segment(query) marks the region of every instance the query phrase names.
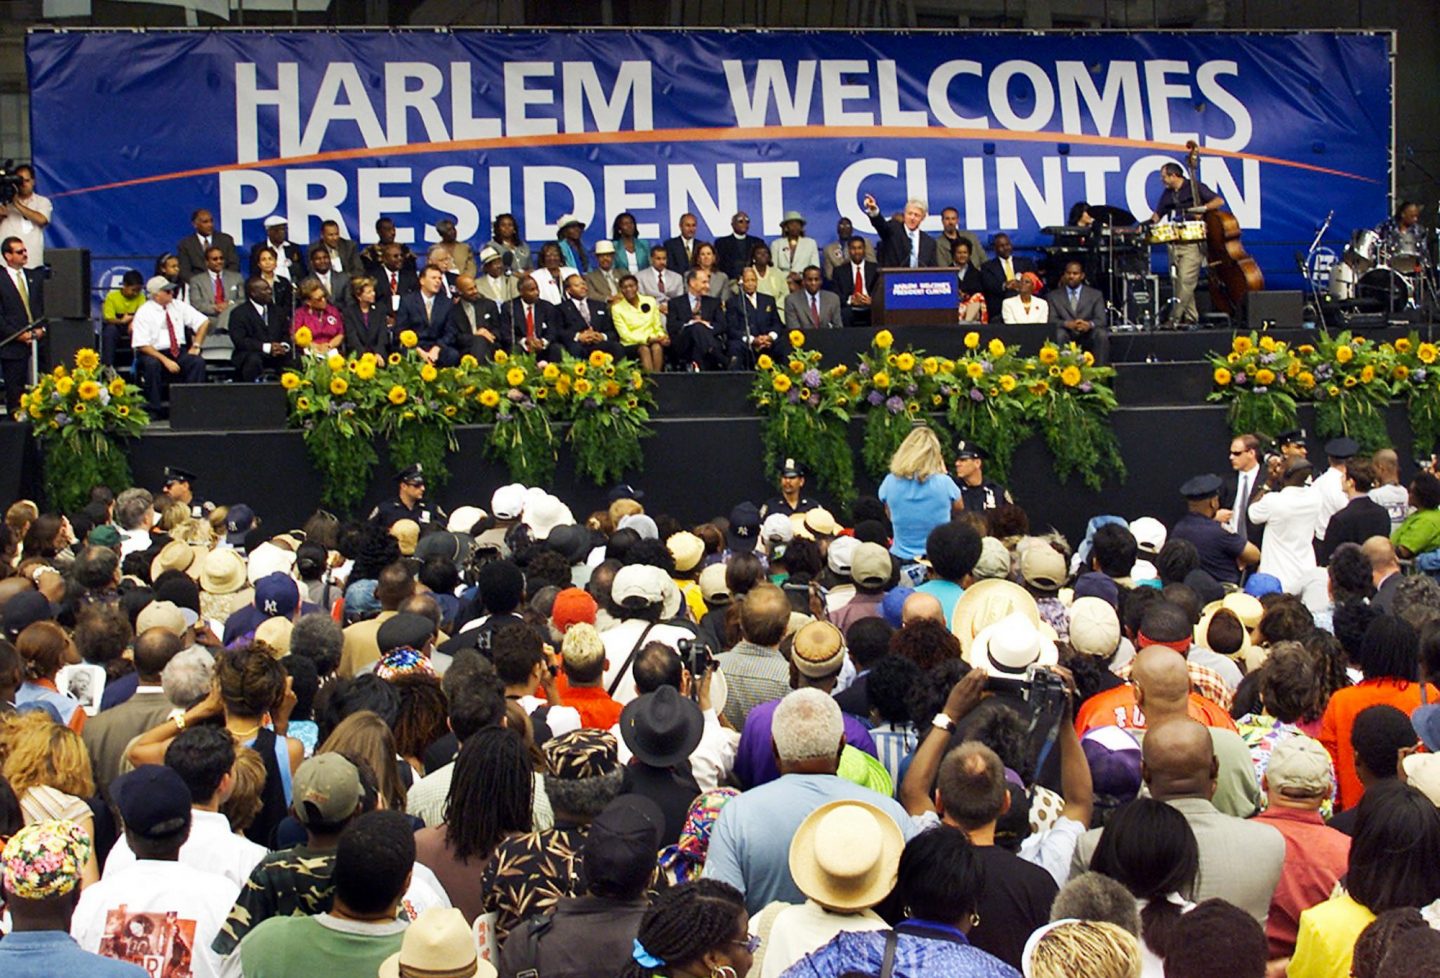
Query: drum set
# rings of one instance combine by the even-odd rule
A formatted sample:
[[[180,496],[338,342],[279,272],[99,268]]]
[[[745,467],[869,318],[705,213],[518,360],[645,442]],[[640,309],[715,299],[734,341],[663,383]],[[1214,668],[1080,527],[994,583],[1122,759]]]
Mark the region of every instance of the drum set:
[[[1435,291],[1431,280],[1434,270],[1426,258],[1407,244],[1389,245],[1378,229],[1362,228],[1354,231],[1340,261],[1331,266],[1328,296],[1334,302],[1350,302],[1389,314],[1395,314],[1407,309],[1422,309]]]
[[[1100,290],[1105,297],[1110,311],[1112,329],[1140,325],[1153,325],[1158,316],[1155,292],[1150,271],[1152,238],[1148,238],[1144,229],[1136,226],[1133,216],[1126,213],[1119,217],[1129,223],[1122,224],[1116,221],[1097,222],[1086,225],[1067,225],[1044,227],[1041,232],[1052,236],[1053,244],[1044,248],[1047,281],[1058,284],[1065,265],[1072,261],[1079,261],[1084,265],[1088,281]],[[1204,227],[1202,222],[1191,222],[1199,228],[1199,239],[1203,240]],[[1173,232],[1179,234],[1180,224],[1168,226]]]

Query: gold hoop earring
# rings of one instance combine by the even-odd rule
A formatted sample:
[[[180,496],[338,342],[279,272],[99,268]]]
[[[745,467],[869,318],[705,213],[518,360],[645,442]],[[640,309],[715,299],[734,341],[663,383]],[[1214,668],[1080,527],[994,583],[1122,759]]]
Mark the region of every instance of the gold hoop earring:
[[[970,925],[972,929],[979,926],[981,921],[981,918],[978,912],[972,912],[970,916]]]
[[[710,978],[738,978],[737,973],[734,968],[728,965],[722,965],[717,967],[713,967],[710,973]]]

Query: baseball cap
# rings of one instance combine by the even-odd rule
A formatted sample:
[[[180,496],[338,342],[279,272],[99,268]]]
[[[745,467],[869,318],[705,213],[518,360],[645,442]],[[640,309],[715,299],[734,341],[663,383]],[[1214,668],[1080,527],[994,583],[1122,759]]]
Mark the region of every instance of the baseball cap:
[[[145,838],[162,838],[174,835],[187,827],[191,819],[191,793],[181,776],[172,768],[154,764],[141,766],[116,778],[110,785],[110,794],[121,814],[126,830]]]
[[[1137,519],[1130,524],[1130,529],[1136,540],[1138,550],[1143,553],[1151,555],[1158,555],[1167,538],[1167,530],[1163,523],[1154,517],[1146,516]]]
[[[401,519],[392,524],[389,530],[390,535],[397,540],[401,556],[413,556],[419,539],[419,525],[416,521],[409,519]]]
[[[729,516],[729,527],[727,531],[727,545],[730,550],[736,552],[753,552],[760,538],[759,533],[761,522],[758,509],[753,503],[746,501],[735,506]]]
[[[198,620],[198,615],[188,609],[184,609],[172,602],[156,600],[145,606],[137,616],[135,630],[138,635],[153,628],[160,628],[178,637],[183,636],[186,630]]]
[[[282,573],[276,572],[265,576],[256,581],[254,588],[254,606],[269,616],[291,617],[300,602],[298,587],[294,579]]]
[[[484,510],[479,507],[466,505],[459,507],[450,515],[445,528],[451,533],[469,534],[474,526],[486,517]]]
[[[178,287],[165,276],[161,275],[157,275],[148,279],[146,283],[146,294],[152,297],[163,291],[172,292]]]
[[[851,558],[850,576],[856,584],[874,587],[882,586],[889,581],[892,570],[892,561],[889,553],[884,547],[874,543],[862,543],[857,546]]]
[[[831,541],[827,549],[827,563],[830,570],[837,575],[849,577],[851,573],[853,557],[857,548],[861,546],[861,542],[853,537],[841,536]]]
[[[1142,751],[1134,737],[1123,728],[1107,725],[1089,730],[1081,739],[1082,750],[1091,769],[1094,789],[1097,794],[1128,801],[1138,795],[1142,780]]]
[[[355,813],[361,799],[361,782],[358,768],[342,755],[334,752],[318,753],[304,762],[293,775],[293,806],[297,819],[305,826],[319,824],[332,825],[342,822]]]
[[[38,591],[33,589],[22,591],[14,595],[5,603],[3,617],[5,632],[12,641],[28,626],[39,621],[49,621],[54,619],[55,613],[48,599]]]
[[[696,535],[687,531],[681,531],[670,536],[665,543],[674,561],[677,573],[685,573],[693,570],[704,556],[704,542]]]
[[[379,626],[376,637],[379,650],[382,654],[398,648],[409,648],[419,651],[435,636],[435,626],[431,619],[419,614],[401,612],[388,619]]]
[[[664,827],[664,816],[657,804],[648,797],[633,793],[618,796],[591,822],[583,848],[582,872],[589,889],[611,892],[628,892],[643,884],[653,870]]]
[[[1021,576],[1025,583],[1039,591],[1052,592],[1058,591],[1066,579],[1066,559],[1052,546],[1047,543],[1039,543],[1027,547],[1020,553],[1019,568]]]
[[[523,511],[526,500],[526,487],[518,483],[512,483],[496,489],[491,498],[491,511],[497,519],[506,520],[513,520],[518,519]]]
[[[653,605],[662,602],[665,596],[665,586],[669,578],[662,569],[648,565],[634,564],[620,568],[612,582],[611,597],[616,604],[628,607],[632,605]]]
[[[1069,642],[1072,651],[1078,654],[1107,659],[1116,652],[1120,641],[1121,631],[1117,612],[1110,603],[1099,597],[1087,596],[1075,599],[1069,609]]]
[[[658,528],[653,518],[643,513],[632,513],[622,518],[617,525],[617,529],[633,529],[642,539],[657,540],[659,536]]]
[[[1328,752],[1317,740],[1301,734],[1292,734],[1281,739],[1273,745],[1265,776],[1268,785],[1281,793],[1298,797],[1328,796],[1334,785],[1334,776],[1331,758]]]
[[[109,524],[103,524],[92,529],[87,536],[87,542],[92,545],[111,548],[121,545],[121,537],[117,528]]]
[[[1011,567],[1011,556],[1004,543],[994,537],[984,537],[981,542],[981,552],[972,572],[974,580],[995,579],[1008,579]]]
[[[724,564],[718,562],[709,565],[702,570],[698,578],[698,582],[703,600],[711,607],[728,604],[732,598],[725,576],[726,569]]]

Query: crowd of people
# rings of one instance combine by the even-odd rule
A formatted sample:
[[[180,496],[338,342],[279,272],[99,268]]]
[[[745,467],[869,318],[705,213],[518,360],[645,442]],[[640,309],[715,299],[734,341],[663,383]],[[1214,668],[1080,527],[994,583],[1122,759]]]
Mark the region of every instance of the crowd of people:
[[[1296,432],[1268,455],[1250,435],[1230,443],[1231,477],[1198,476],[1177,487],[1188,512],[1168,525],[1150,514],[1096,515],[1081,541],[1030,524],[1022,505],[984,474],[984,452],[917,427],[896,453],[884,484],[841,517],[807,494],[804,468],[786,459],[776,497],[690,526],[645,506],[643,490],[616,485],[606,509],[579,515],[543,488],[511,484],[448,515],[428,500],[420,467],[402,471],[396,497],[359,522],[317,511],[301,528],[267,524],[262,501],[207,502],[202,477],[172,466],[159,490],[96,488],[83,511],[59,515],[19,500],[0,525],[0,975],[15,976],[541,975],[556,976],[1095,978],[1386,978],[1432,974],[1440,960],[1440,659],[1440,587],[1420,563],[1440,550],[1440,482],[1428,471],[1399,487],[1390,455],[1364,458],[1344,439],[1327,444],[1328,470],[1315,476]]]

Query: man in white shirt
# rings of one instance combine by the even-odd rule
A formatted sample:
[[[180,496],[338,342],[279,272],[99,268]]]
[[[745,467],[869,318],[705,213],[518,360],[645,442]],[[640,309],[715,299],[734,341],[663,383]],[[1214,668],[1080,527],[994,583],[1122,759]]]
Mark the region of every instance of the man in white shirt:
[[[176,286],[163,276],[154,276],[147,283],[148,301],[138,309],[132,322],[132,345],[152,418],[161,410],[161,404],[171,382],[202,383],[205,379],[205,362],[201,356],[201,349],[211,322],[191,305],[175,297]]]
[[[673,592],[674,613],[678,611],[680,600],[678,590],[665,572],[653,566],[636,564],[620,568],[612,582],[608,610],[618,621],[615,625],[601,633],[609,665],[604,675],[604,686],[612,698],[624,705],[638,696],[634,671],[636,658],[647,643],[653,640],[675,649],[681,639],[693,639],[694,633],[678,626],[664,624],[667,592]]]
[[[210,948],[239,892],[239,886],[223,876],[199,870],[179,861],[179,854],[192,829],[190,793],[180,775],[167,766],[145,765],[113,781],[110,795],[121,813],[127,843],[137,859],[132,865],[112,871],[83,891],[71,923],[71,934],[84,950],[139,965],[151,974],[168,974],[174,961],[188,961],[188,970],[173,972],[203,978],[216,978],[221,962]]]
[[[1386,509],[1390,516],[1392,533],[1397,529],[1411,513],[1408,489],[1400,483],[1398,472],[1398,454],[1392,449],[1387,448],[1376,451],[1372,457],[1372,465],[1375,471],[1376,485],[1368,493],[1370,498]]]
[[[1349,499],[1345,490],[1346,462],[1359,452],[1359,444],[1349,437],[1340,437],[1329,440],[1324,447],[1329,461],[1329,467],[1324,474],[1314,480],[1313,487],[1319,496],[1320,506],[1314,530],[1314,539],[1323,540],[1331,518],[1348,504]]]
[[[178,862],[194,869],[223,876],[238,886],[243,886],[254,868],[268,853],[265,848],[232,831],[228,818],[218,810],[229,797],[234,787],[235,748],[233,739],[222,727],[196,726],[182,731],[165,749],[165,766],[178,774],[187,788],[191,802],[191,826],[189,836],[179,851]],[[112,850],[105,865],[105,877],[109,877],[135,866],[136,858],[127,838],[121,838]]]
[[[1320,607],[1327,603],[1323,593],[1325,576],[1319,571],[1313,542],[1321,505],[1319,496],[1314,487],[1305,484],[1312,471],[1311,463],[1302,457],[1293,457],[1285,461],[1282,477],[1282,488],[1278,491],[1268,492],[1250,504],[1247,517],[1251,523],[1264,525],[1259,572],[1276,576],[1287,593],[1313,596],[1318,585]]]
[[[50,221],[53,211],[53,205],[49,199],[35,192],[36,181],[33,168],[27,164],[15,167],[14,173],[21,181],[15,196],[3,209],[3,216],[0,220],[0,239],[11,236],[19,237],[24,243],[28,252],[25,268],[38,268],[44,264],[44,229]]]
[[[711,694],[718,668],[712,664],[697,681],[685,667],[679,654],[667,645],[649,639],[638,653],[632,667],[636,696],[654,692],[662,686],[673,686],[685,697],[694,696],[702,712],[704,724],[700,741],[689,757],[691,773],[702,792],[709,791],[728,781],[733,770],[740,738],[739,732],[720,724],[718,714],[713,705]],[[610,732],[618,739],[620,764],[629,764],[632,754],[621,735],[618,723]]]

